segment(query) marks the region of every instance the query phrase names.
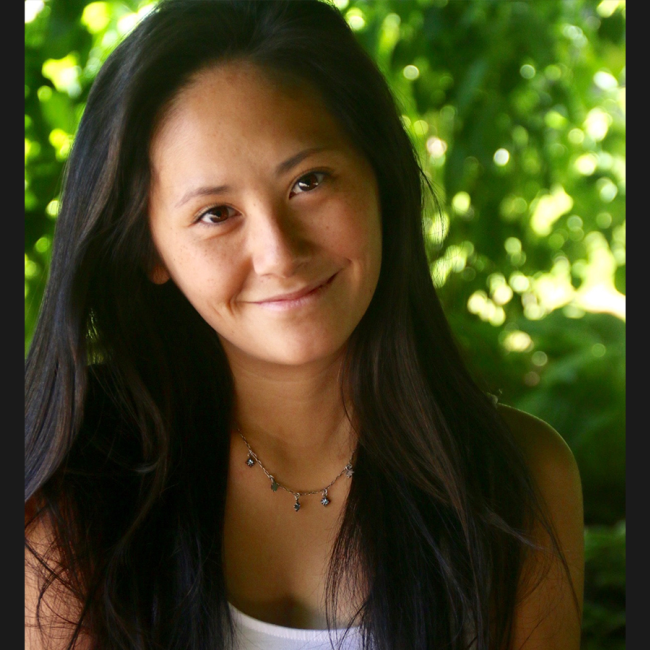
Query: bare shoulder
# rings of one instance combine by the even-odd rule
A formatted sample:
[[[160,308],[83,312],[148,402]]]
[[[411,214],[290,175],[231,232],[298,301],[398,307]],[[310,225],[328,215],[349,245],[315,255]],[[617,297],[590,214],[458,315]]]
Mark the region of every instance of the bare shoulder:
[[[571,450],[560,434],[548,424],[539,418],[510,407],[499,405],[499,411],[511,431],[523,454],[532,477],[547,509],[547,513],[559,536],[570,541],[572,545],[582,541],[583,529],[583,508],[581,483],[578,467]]]
[[[55,580],[43,591],[43,586],[51,580],[52,572],[61,570],[55,548],[52,528],[44,516],[35,517],[35,508],[33,503],[27,503],[25,510],[25,570],[24,574],[25,600],[25,650],[62,650],[68,647],[79,611],[79,607],[66,589]],[[86,650],[89,646],[84,638],[80,638],[75,646],[75,650]]]
[[[515,646],[530,650],[578,650],[580,643],[580,612],[582,605],[584,566],[583,509],[581,483],[578,468],[572,452],[560,434],[545,422],[531,415],[506,406],[499,406],[499,411],[520,447],[537,488],[556,538],[564,564],[558,555],[545,528],[539,524],[533,531],[535,541],[542,549],[548,570],[540,581],[533,583],[535,588],[529,589],[530,584],[522,580],[521,598],[516,611],[514,625]],[[539,565],[539,556],[532,555],[527,562],[523,573],[529,576],[534,574]]]
[[[532,415],[504,405],[498,405],[498,411],[508,425],[526,460],[531,473],[543,495],[547,498],[560,491],[566,495],[566,488],[571,492],[580,491],[580,480],[578,468],[571,450],[560,434],[548,424],[542,420]]]

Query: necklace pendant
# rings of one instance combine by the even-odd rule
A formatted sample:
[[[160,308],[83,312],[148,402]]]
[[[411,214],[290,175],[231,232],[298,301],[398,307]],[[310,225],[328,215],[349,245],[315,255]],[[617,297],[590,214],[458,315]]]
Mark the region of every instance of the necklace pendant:
[[[294,509],[297,513],[300,510],[301,506],[299,499],[299,497],[295,497]]]
[[[323,494],[321,501],[320,501],[323,506],[327,506],[330,502],[329,498],[328,500],[328,494],[326,489],[325,491],[324,489]]]
[[[272,491],[277,492],[279,485],[272,476],[271,479],[271,487]]]
[[[351,464],[347,464],[345,468],[345,473],[346,477],[351,478],[353,477],[354,472],[353,468]]]
[[[246,465],[250,468],[251,468],[255,465],[255,461],[251,455],[249,455],[246,461]]]

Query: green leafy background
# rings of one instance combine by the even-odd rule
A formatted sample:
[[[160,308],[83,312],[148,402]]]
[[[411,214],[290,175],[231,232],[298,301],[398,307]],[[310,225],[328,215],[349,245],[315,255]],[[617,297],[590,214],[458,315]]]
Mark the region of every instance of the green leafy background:
[[[442,214],[431,209],[425,216],[431,272],[467,361],[488,390],[500,394],[502,401],[541,417],[560,431],[574,452],[581,471],[585,501],[586,577],[583,646],[586,650],[624,648],[625,495],[624,491],[625,349],[625,3],[618,0],[334,0],[385,75],[399,102],[403,118],[441,201]],[[63,168],[93,79],[112,48],[156,3],[149,1],[26,0],[25,5],[26,72],[25,97],[25,345],[28,349],[46,278]]]

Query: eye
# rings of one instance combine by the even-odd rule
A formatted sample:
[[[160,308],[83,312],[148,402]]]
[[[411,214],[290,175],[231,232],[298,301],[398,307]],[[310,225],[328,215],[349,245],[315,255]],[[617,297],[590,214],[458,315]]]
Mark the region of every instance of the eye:
[[[236,214],[236,210],[230,206],[222,205],[209,208],[198,217],[197,222],[209,225],[212,224],[219,224],[224,222]]]
[[[318,172],[310,172],[299,178],[293,186],[289,197],[296,195],[295,194],[308,192],[319,187],[327,175],[325,172]]]

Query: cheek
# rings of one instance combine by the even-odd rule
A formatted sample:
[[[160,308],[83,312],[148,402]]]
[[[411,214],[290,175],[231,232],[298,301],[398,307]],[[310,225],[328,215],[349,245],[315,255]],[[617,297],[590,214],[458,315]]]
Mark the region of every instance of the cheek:
[[[340,212],[340,216],[336,224],[335,234],[339,250],[341,255],[363,266],[365,271],[369,276],[378,275],[381,262],[382,239],[381,226],[381,220],[377,204],[373,197],[365,196],[356,201],[347,203]]]
[[[224,303],[228,304],[233,296],[237,293],[242,281],[242,273],[237,272],[241,265],[233,258],[232,252],[225,248],[222,250],[215,246],[213,242],[207,241],[200,245],[179,243],[177,239],[163,247],[164,253],[162,257],[172,279],[197,310],[205,317],[207,308],[215,309]]]

